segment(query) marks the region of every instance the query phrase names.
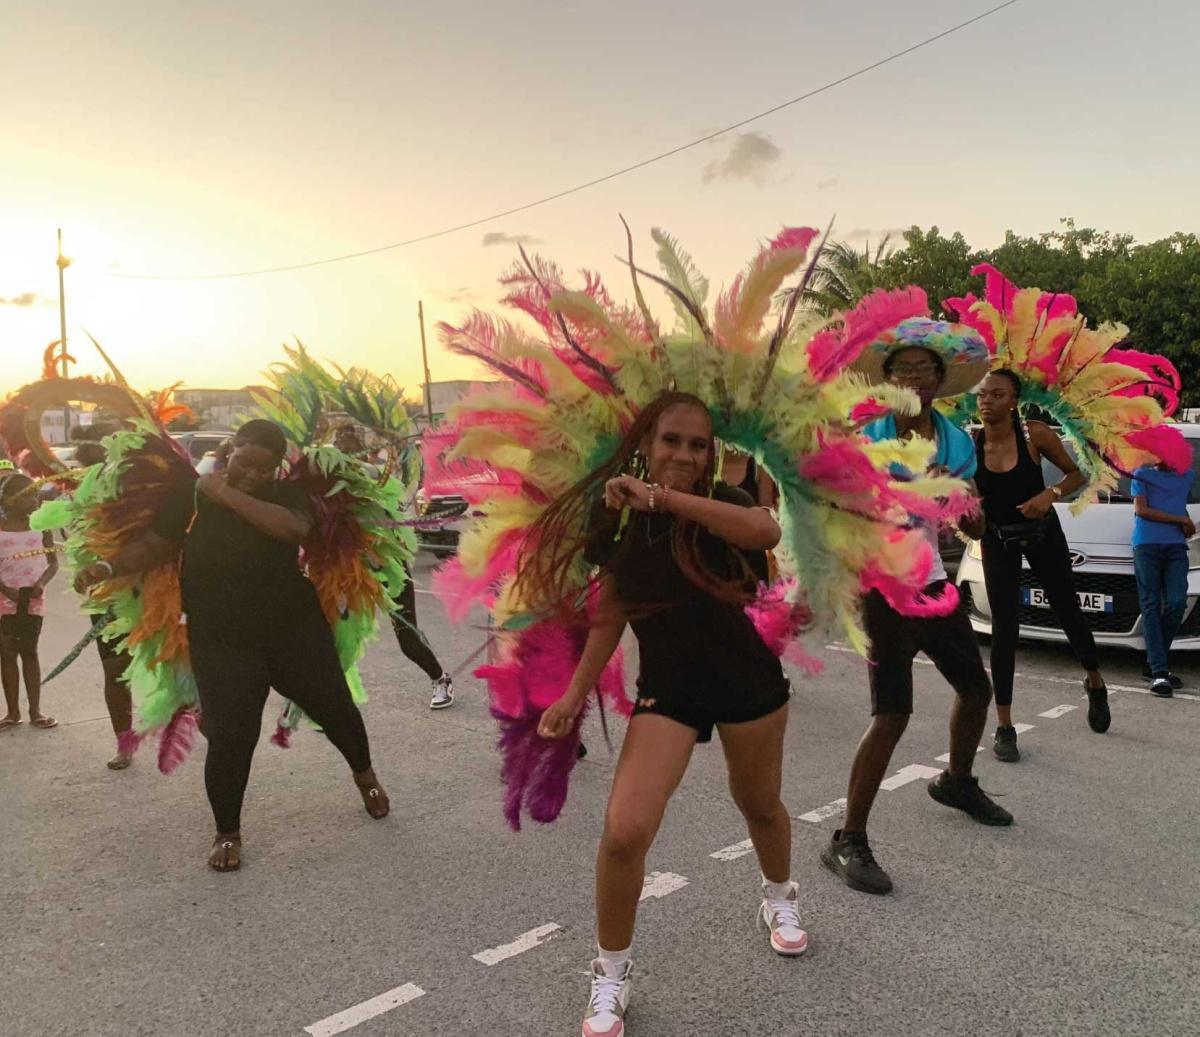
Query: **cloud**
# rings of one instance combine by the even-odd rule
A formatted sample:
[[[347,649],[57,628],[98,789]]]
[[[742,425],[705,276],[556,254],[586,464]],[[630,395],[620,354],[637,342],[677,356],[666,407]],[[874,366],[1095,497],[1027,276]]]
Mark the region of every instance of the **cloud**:
[[[468,286],[461,286],[454,289],[443,291],[437,293],[441,298],[452,304],[456,304],[460,305],[470,303],[476,300],[477,296]]]
[[[839,184],[839,179],[836,177],[831,177],[817,181],[816,188],[817,191],[823,191],[831,189],[835,187]]]
[[[502,245],[511,246],[540,243],[539,239],[529,235],[521,234],[510,234],[503,232],[488,232],[483,236],[482,245],[488,247]]]
[[[703,170],[702,181],[709,182],[718,179],[745,179],[760,183],[767,168],[781,158],[782,153],[769,135],[757,132],[741,133],[734,139],[727,155],[722,159],[711,162]]]
[[[0,305],[7,305],[19,307],[31,307],[38,304],[49,303],[50,300],[41,298],[36,294],[32,292],[27,292],[16,296],[6,298],[0,296]]]

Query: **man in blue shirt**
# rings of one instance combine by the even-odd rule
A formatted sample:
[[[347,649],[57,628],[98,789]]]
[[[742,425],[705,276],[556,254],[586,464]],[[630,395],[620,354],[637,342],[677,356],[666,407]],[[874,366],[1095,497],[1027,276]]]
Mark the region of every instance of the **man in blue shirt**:
[[[1131,493],[1134,498],[1135,516],[1132,543],[1147,656],[1146,671],[1151,680],[1150,691],[1159,697],[1170,697],[1181,683],[1168,669],[1168,652],[1183,617],[1186,606],[1189,563],[1187,541],[1196,534],[1196,527],[1186,511],[1195,472],[1176,473],[1164,465],[1139,467],[1133,474]]]

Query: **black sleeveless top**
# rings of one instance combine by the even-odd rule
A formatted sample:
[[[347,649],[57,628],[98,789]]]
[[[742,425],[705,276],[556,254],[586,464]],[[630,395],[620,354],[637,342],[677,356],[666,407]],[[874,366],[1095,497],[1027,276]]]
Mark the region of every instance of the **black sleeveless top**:
[[[757,504],[758,500],[758,474],[755,459],[752,457],[748,459],[746,475],[742,481],[738,484],[738,488],[742,490],[750,496],[753,501]]]
[[[1034,461],[1029,451],[1024,426],[1013,414],[1017,447],[1017,464],[1007,472],[996,472],[987,468],[985,461],[985,430],[981,428],[975,435],[977,462],[975,480],[981,496],[984,515],[990,525],[1005,525],[1029,521],[1017,510],[1019,506],[1045,490],[1044,476],[1040,464]]]

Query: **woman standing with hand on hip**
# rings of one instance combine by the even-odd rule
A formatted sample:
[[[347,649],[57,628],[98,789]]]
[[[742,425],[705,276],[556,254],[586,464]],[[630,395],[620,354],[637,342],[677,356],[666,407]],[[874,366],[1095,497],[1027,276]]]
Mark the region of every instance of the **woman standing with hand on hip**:
[[[719,732],[734,800],[745,818],[763,876],[759,916],[769,925],[771,949],[784,956],[802,955],[808,942],[797,912],[797,888],[790,878],[790,818],[780,799],[783,742],[790,688],[778,659],[763,642],[743,608],[766,573],[765,552],[777,544],[781,531],[773,518],[742,491],[714,482],[714,437],[708,410],[697,397],[667,392],[643,410],[610,459],[593,476],[551,505],[538,523],[542,536],[554,539],[557,521],[577,498],[604,487],[586,540],[585,557],[601,567],[599,602],[582,656],[564,696],[543,714],[538,733],[550,739],[565,737],[629,624],[637,638],[641,663],[637,701],[616,769],[597,860],[598,957],[593,961],[591,995],[582,1030],[584,1037],[619,1037],[629,996],[632,939],[645,862],[669,800],[683,776],[695,745]],[[519,582],[555,596],[554,570],[545,557],[533,553],[518,564]],[[639,451],[645,457],[646,481],[622,473]]]
[[[1086,674],[1084,685],[1089,701],[1087,723],[1098,734],[1109,730],[1111,717],[1095,642],[1081,612],[1073,582],[1067,542],[1053,504],[1087,482],[1057,435],[1041,421],[1022,422],[1018,410],[1021,381],[1005,368],[989,373],[977,391],[979,415],[983,426],[976,434],[977,462],[976,479],[988,528],[981,542],[985,583],[992,616],[991,670],[998,720],[994,741],[995,756],[1008,763],[1019,759],[1012,709],[1016,649],[1019,632],[1020,578],[1024,555]],[[1044,455],[1065,474],[1061,482],[1047,488],[1040,463]]]

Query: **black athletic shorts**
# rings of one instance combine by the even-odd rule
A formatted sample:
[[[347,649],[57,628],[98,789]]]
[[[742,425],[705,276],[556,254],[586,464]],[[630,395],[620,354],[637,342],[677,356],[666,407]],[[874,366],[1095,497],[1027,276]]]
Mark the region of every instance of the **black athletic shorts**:
[[[0,636],[27,643],[31,642],[35,645],[40,636],[44,616],[26,613],[24,614],[6,615],[0,616]]]
[[[903,616],[890,606],[879,592],[873,591],[864,600],[864,625],[871,643],[868,659],[872,714],[911,714],[913,710],[912,660],[923,650],[958,695],[991,695],[991,687],[963,600],[952,613],[944,617],[918,618]],[[939,594],[946,583],[938,580],[925,589],[927,594]]]
[[[788,703],[792,693],[791,681],[786,681],[782,687],[765,695],[747,694],[743,691],[731,691],[724,702],[703,704],[674,697],[653,697],[640,690],[632,715],[649,714],[663,716],[695,729],[698,734],[697,743],[706,743],[711,741],[715,725],[751,722],[772,714]]]

